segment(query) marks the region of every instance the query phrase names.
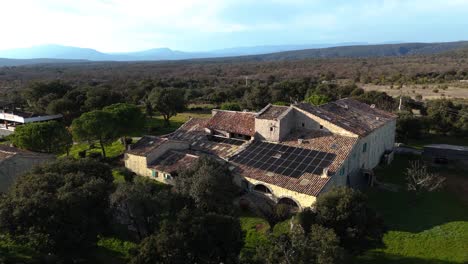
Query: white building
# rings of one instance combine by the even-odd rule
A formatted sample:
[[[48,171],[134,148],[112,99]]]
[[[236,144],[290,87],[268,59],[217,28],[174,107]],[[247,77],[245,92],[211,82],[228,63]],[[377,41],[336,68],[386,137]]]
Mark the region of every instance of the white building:
[[[16,126],[29,123],[46,121],[58,119],[62,118],[62,114],[54,115],[38,115],[31,113],[19,111],[0,110],[0,136],[8,135],[14,132]]]

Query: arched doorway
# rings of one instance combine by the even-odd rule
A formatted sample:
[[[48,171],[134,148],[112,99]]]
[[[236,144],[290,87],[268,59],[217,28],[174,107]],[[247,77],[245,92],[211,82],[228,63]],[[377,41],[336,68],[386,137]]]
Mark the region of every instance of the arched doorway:
[[[267,194],[272,194],[272,191],[266,186],[262,184],[258,184],[254,186],[254,191],[256,191]]]
[[[300,205],[294,200],[288,197],[283,197],[278,200],[278,204],[283,204],[288,206],[289,208],[290,206],[291,211],[296,211],[300,210]]]

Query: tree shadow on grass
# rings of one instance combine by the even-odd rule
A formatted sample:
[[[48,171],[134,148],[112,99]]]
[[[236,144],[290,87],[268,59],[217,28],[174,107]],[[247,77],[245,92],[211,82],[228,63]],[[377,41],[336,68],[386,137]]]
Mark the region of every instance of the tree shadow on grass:
[[[368,191],[369,200],[370,204],[378,213],[382,215],[387,226],[392,230],[402,231],[416,233],[450,222],[461,221],[468,221],[468,210],[462,201],[453,194],[443,191],[422,194],[416,198],[414,194],[405,191],[395,192],[376,190]]]

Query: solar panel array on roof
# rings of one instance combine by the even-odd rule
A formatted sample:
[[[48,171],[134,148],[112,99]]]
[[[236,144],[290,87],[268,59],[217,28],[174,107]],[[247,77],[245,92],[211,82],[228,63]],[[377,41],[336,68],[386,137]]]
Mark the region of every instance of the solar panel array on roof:
[[[331,165],[336,156],[335,154],[308,149],[264,142],[254,142],[245,149],[233,157],[230,161],[263,170],[286,176],[297,178],[305,173],[309,173],[318,175],[322,174],[323,170]]]

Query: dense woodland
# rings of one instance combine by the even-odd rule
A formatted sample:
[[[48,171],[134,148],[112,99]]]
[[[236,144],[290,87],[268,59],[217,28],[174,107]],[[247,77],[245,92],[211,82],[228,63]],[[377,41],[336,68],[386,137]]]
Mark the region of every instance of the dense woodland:
[[[320,80],[347,79],[355,82],[380,84],[385,83],[397,84],[402,83],[433,83],[457,80],[468,79],[468,48],[434,55],[368,58],[305,59],[297,60],[259,61],[249,57],[178,61],[154,62],[93,62],[58,64],[47,64],[13,67],[0,67],[0,88],[4,91],[24,88],[29,82],[41,80],[47,81],[60,79],[78,85],[106,85],[118,90],[128,90],[139,86],[141,82],[148,80],[159,82],[163,85],[196,89],[205,88],[215,88],[228,89],[239,86],[245,86],[247,76],[250,82],[269,83],[273,81],[279,81],[301,79],[315,79]]]

